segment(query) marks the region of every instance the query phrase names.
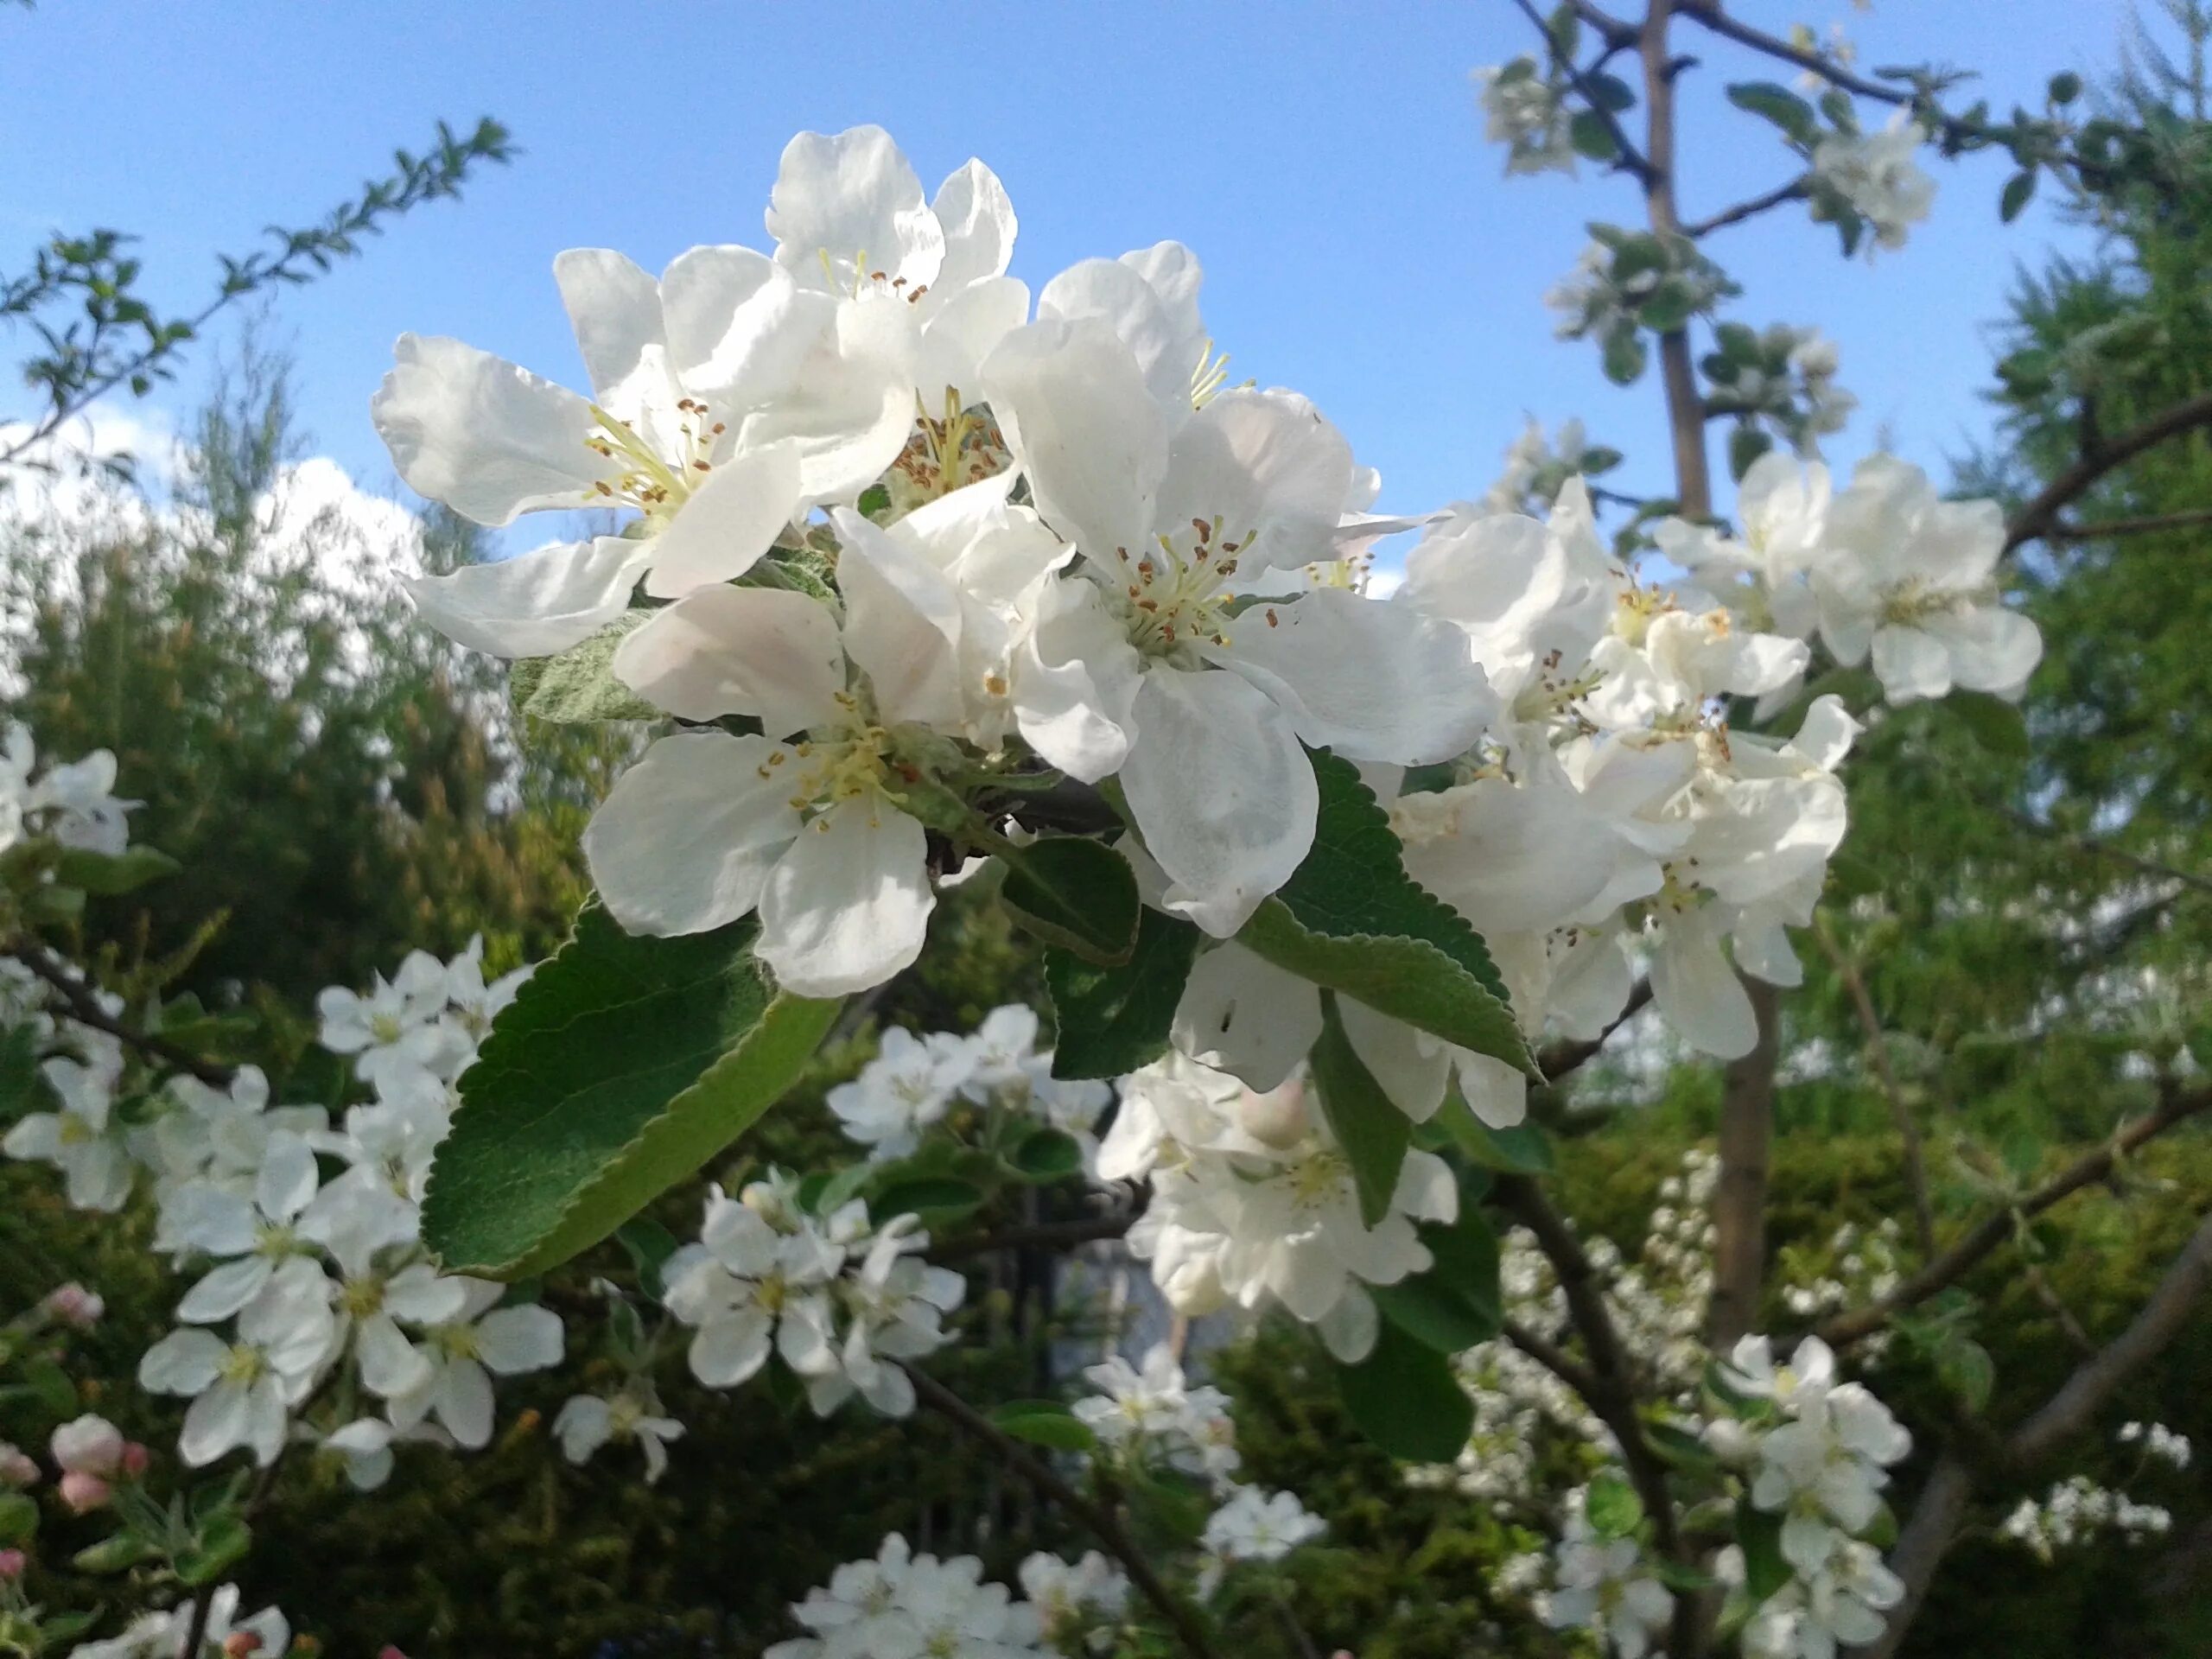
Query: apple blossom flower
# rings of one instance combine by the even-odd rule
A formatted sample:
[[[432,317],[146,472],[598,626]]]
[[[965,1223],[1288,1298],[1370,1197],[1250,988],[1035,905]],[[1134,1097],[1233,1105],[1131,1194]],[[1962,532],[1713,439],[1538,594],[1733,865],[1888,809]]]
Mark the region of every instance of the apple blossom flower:
[[[1915,153],[1929,137],[1928,130],[1901,109],[1885,130],[1869,134],[1835,133],[1821,139],[1812,153],[1812,176],[1815,184],[1833,190],[1872,226],[1874,246],[1893,249],[1904,246],[1912,226],[1929,218],[1936,190],[1936,181],[1915,162]]]
[[[264,1294],[327,1294],[327,1283],[310,1243],[298,1230],[299,1217],[318,1191],[319,1173],[314,1152],[302,1137],[286,1134],[270,1139],[251,1197],[207,1184],[196,1184],[179,1193],[171,1206],[167,1236],[176,1252],[216,1258],[219,1262],[188,1289],[176,1311],[184,1324],[207,1324],[228,1318]]]
[[[56,1111],[25,1113],[0,1138],[0,1149],[11,1158],[49,1163],[63,1173],[68,1203],[75,1209],[108,1213],[120,1209],[130,1193],[135,1171],[126,1147],[123,1124],[112,1116],[114,1092],[120,1073],[120,1060],[89,1064],[60,1055],[44,1059],[39,1071],[56,1100]]]
[[[122,1433],[111,1422],[94,1414],[85,1414],[56,1427],[50,1437],[49,1451],[56,1465],[66,1472],[112,1478],[119,1472],[125,1441]]]
[[[755,1185],[733,1200],[717,1185],[710,1185],[701,1238],[673,1253],[663,1266],[664,1300],[677,1319],[696,1329],[688,1356],[693,1376],[710,1388],[733,1388],[752,1378],[775,1351],[803,1377],[824,1374],[836,1363],[830,1351],[832,1313],[827,1288],[844,1265],[849,1241],[865,1224],[865,1206],[855,1203],[832,1230],[774,1202],[772,1190]]]
[[[912,1383],[900,1363],[934,1352],[951,1338],[939,1322],[963,1300],[967,1282],[957,1272],[921,1262],[918,1254],[929,1243],[915,1216],[896,1216],[876,1233],[859,1264],[834,1282],[830,1294],[844,1324],[843,1336],[830,1346],[826,1364],[792,1366],[805,1378],[810,1404],[818,1415],[826,1415],[856,1394],[887,1417],[910,1415],[916,1402]]]
[[[887,1535],[875,1558],[840,1566],[827,1587],[817,1587],[791,1610],[809,1635],[769,1646],[763,1659],[911,1659],[928,1654],[958,1655],[960,1659],[1042,1659],[1042,1624],[1037,1608],[1013,1599],[1004,1586],[981,1581],[982,1563],[971,1555],[945,1560],[912,1553],[902,1535]]]
[[[564,1331],[557,1313],[536,1304],[497,1306],[506,1287],[489,1281],[463,1278],[461,1304],[454,1315],[429,1327],[415,1347],[428,1366],[427,1375],[414,1387],[391,1395],[386,1409],[395,1429],[409,1430],[433,1417],[464,1447],[474,1451],[489,1443],[494,1420],[493,1375],[512,1376],[546,1369],[561,1362],[564,1345]]]
[[[104,1298],[73,1280],[54,1288],[40,1301],[40,1310],[50,1319],[79,1332],[89,1331],[97,1325],[106,1310]]]
[[[0,1487],[19,1489],[35,1484],[42,1476],[37,1461],[11,1442],[0,1441]]]
[[[425,951],[410,952],[391,982],[378,976],[366,997],[343,987],[328,987],[318,995],[321,1045],[333,1052],[354,1057],[355,1073],[372,1086],[415,1068],[442,1078],[451,1078],[473,1052],[473,1045],[443,1021],[448,1004],[448,969]]]
[[[1117,1620],[1128,1605],[1130,1587],[1126,1574],[1103,1554],[1091,1549],[1072,1564],[1054,1554],[1038,1551],[1025,1558],[1018,1571],[1019,1582],[1030,1605],[1036,1610],[1046,1643],[1064,1653],[1081,1650],[1087,1630]]]
[[[1609,1642],[1623,1659],[1642,1659],[1671,1617],[1675,1599],[1643,1562],[1640,1548],[1633,1539],[1600,1537],[1579,1510],[1571,1515],[1556,1554],[1557,1587],[1549,1595],[1545,1620],[1555,1630],[1588,1629]]]
[[[854,1081],[837,1085],[827,1091],[826,1103],[849,1138],[868,1147],[870,1161],[901,1158],[915,1151],[922,1131],[941,1122],[969,1075],[973,1053],[963,1040],[938,1033],[920,1039],[901,1027],[886,1030],[878,1053]]]
[[[1101,1446],[1141,1460],[1158,1455],[1171,1466],[1224,1484],[1239,1462],[1227,1395],[1211,1385],[1190,1386],[1171,1348],[1163,1342],[1147,1350],[1139,1369],[1117,1354],[1084,1370],[1085,1379],[1098,1391],[1073,1402],[1071,1414],[1090,1428]]]
[[[282,1659],[290,1644],[290,1627],[282,1611],[271,1605],[242,1619],[237,1615],[240,1593],[236,1585],[224,1585],[209,1592],[210,1607],[200,1630],[205,1647],[232,1659]],[[72,1659],[177,1659],[195,1625],[195,1602],[188,1599],[170,1610],[141,1614],[115,1637],[78,1644],[71,1649]]]
[[[207,1329],[189,1325],[172,1332],[145,1353],[138,1369],[139,1384],[150,1392],[195,1396],[186,1414],[179,1449],[188,1465],[199,1468],[238,1446],[246,1447],[264,1466],[273,1461],[283,1445],[289,1411],[306,1398],[332,1349],[336,1323],[324,1295],[287,1287],[248,1302],[238,1314],[236,1341],[227,1343]]]
[[[1239,1487],[1209,1518],[1200,1541],[1205,1554],[1198,1579],[1200,1597],[1211,1597],[1219,1584],[1228,1565],[1239,1562],[1274,1562],[1326,1532],[1325,1522],[1305,1510],[1295,1494],[1287,1491],[1267,1492],[1255,1486]]]
[[[610,1398],[579,1393],[567,1400],[555,1419],[552,1430],[569,1463],[582,1465],[609,1442],[635,1441],[645,1459],[646,1484],[655,1484],[668,1467],[667,1445],[684,1434],[683,1424],[662,1414],[647,1384],[645,1388],[626,1387]]]

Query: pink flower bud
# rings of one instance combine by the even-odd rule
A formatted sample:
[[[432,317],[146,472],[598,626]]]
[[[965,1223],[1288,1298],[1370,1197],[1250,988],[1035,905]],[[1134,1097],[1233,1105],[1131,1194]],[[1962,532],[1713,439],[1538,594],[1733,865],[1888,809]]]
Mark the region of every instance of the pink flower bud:
[[[70,1281],[53,1289],[43,1300],[41,1306],[49,1318],[79,1331],[88,1331],[99,1322],[105,1312],[105,1299],[74,1281]]]
[[[87,1414],[54,1429],[50,1443],[51,1455],[63,1471],[107,1478],[118,1472],[124,1446],[123,1436],[114,1425],[96,1414]]]
[[[83,1515],[104,1507],[111,1499],[111,1489],[108,1481],[100,1476],[80,1471],[69,1471],[61,1476],[59,1489],[62,1502],[75,1514]]]
[[[35,1460],[12,1444],[0,1441],[0,1486],[20,1488],[35,1484],[41,1478],[41,1471]]]
[[[28,1559],[24,1552],[16,1548],[0,1549],[0,1582],[10,1582],[20,1579],[27,1567]]]
[[[394,1644],[388,1643],[379,1649],[375,1659],[408,1659],[408,1656]]]
[[[262,1637],[257,1633],[250,1630],[237,1630],[230,1634],[223,1642],[222,1651],[226,1659],[245,1659],[260,1650],[264,1644]]]
[[[120,1466],[122,1473],[131,1479],[142,1478],[149,1466],[150,1456],[148,1449],[143,1443],[130,1441],[125,1443],[121,1455]]]

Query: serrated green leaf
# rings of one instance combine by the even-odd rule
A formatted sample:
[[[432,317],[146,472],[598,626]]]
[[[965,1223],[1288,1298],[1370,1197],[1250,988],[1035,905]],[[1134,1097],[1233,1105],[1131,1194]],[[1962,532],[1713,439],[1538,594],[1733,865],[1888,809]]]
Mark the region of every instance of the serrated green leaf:
[[[989,1420],[1004,1432],[1015,1438],[1058,1450],[1088,1451],[1096,1444],[1095,1433],[1060,1402],[1043,1400],[1025,1400],[1007,1402],[992,1410]]]
[[[1434,1260],[1428,1269],[1395,1285],[1373,1287],[1370,1292],[1383,1318],[1427,1346],[1447,1355],[1457,1354],[1497,1336],[1502,1324],[1497,1237],[1463,1191],[1461,1215],[1451,1227],[1428,1223],[1418,1231]]]
[[[1135,875],[1127,860],[1103,842],[1078,836],[1046,836],[1025,848],[1001,854],[1007,867],[1000,899],[1014,922],[1049,944],[1103,967],[1127,963],[1135,948],[1141,920],[1141,906]]]
[[[1388,1216],[1411,1138],[1411,1121],[1380,1087],[1356,1052],[1342,1024],[1333,995],[1323,993],[1324,1029],[1311,1054],[1310,1063],[1323,1114],[1351,1166],[1363,1222],[1371,1228]]]
[[[660,719],[663,713],[615,678],[610,666],[613,654],[628,635],[654,614],[648,609],[635,609],[567,651],[552,657],[516,659],[510,669],[510,699],[516,709],[531,718],[556,722],[586,722]]]
[[[1394,1457],[1414,1462],[1450,1462],[1465,1448],[1474,1421],[1472,1402],[1459,1384],[1447,1358],[1387,1321],[1380,1325],[1373,1351],[1357,1364],[1338,1367],[1339,1390],[1351,1419],[1370,1440]]]
[[[627,935],[594,900],[580,913],[572,939],[536,972],[496,1021],[462,1081],[452,1133],[436,1151],[423,1211],[424,1238],[448,1270],[510,1281],[554,1266],[609,1235],[653,1197],[701,1166],[771,1107],[796,1078],[833,1020],[840,1003],[783,995],[751,951],[758,922],[750,917],[712,932],[669,939]]]
[[[1643,1502],[1625,1478],[1609,1470],[1597,1474],[1590,1482],[1586,1493],[1585,1514],[1592,1527],[1603,1537],[1623,1538],[1632,1535],[1644,1514]]]
[[[1477,1118],[1455,1086],[1451,1089],[1435,1119],[1464,1156],[1480,1167],[1516,1173],[1541,1175],[1554,1173],[1555,1162],[1548,1140],[1539,1125],[1527,1121],[1507,1128],[1495,1128]]]
[[[217,1518],[194,1541],[194,1546],[176,1556],[172,1565],[179,1580],[188,1586],[197,1587],[216,1582],[250,1552],[252,1541],[250,1526],[234,1515]]]
[[[1514,1020],[1503,982],[1480,937],[1459,915],[1408,876],[1386,813],[1351,763],[1320,751],[1313,757],[1321,798],[1313,848],[1285,886],[1261,906],[1237,940],[1278,967],[1443,1039],[1538,1076],[1533,1054]]]
[[[1058,1030],[1052,1067],[1054,1077],[1072,1079],[1121,1077],[1158,1058],[1168,1046],[1173,1020],[1202,938],[1195,924],[1149,909],[1140,918],[1135,944],[1127,962],[1113,968],[1089,963],[1070,952],[1049,949],[1045,955],[1045,977]]]
[[[67,849],[60,854],[55,868],[56,879],[63,884],[97,896],[115,896],[127,893],[148,882],[175,873],[181,867],[175,859],[151,847],[131,847],[115,856],[79,849]]]

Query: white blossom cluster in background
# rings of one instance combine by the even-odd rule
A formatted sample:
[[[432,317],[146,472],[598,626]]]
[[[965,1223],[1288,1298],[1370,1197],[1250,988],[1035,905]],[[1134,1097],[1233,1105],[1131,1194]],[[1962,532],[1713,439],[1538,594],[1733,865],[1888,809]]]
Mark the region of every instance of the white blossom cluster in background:
[[[51,765],[38,773],[36,748],[29,730],[19,722],[0,729],[0,853],[33,834],[49,837],[63,847],[116,857],[129,846],[128,812],[142,803],[117,798],[112,793],[118,773],[116,757],[107,749],[95,750],[75,761]]]
[[[1103,1081],[1058,1079],[1052,1076],[1052,1050],[1038,1050],[1039,1020],[1034,1009],[1016,1003],[994,1009],[972,1034],[935,1033],[920,1037],[895,1026],[884,1033],[879,1052],[853,1081],[830,1089],[826,1101],[849,1138],[867,1147],[871,1161],[906,1157],[916,1150],[925,1131],[943,1123],[962,1106],[1029,1115],[1075,1137],[1090,1163],[1096,1154],[1095,1124],[1114,1092]]]
[[[1783,1303],[1794,1315],[1810,1321],[1853,1307],[1880,1304],[1897,1288],[1903,1276],[1901,1225],[1895,1217],[1885,1217],[1870,1228],[1847,1222],[1838,1225],[1821,1251],[1785,1249],[1780,1273]],[[1860,1338],[1856,1347],[1862,1364],[1877,1363],[1888,1351],[1896,1333],[1887,1327]]]
[[[63,1171],[73,1206],[112,1211],[143,1181],[156,1207],[154,1243],[187,1284],[175,1313],[179,1325],[143,1357],[137,1379],[147,1390],[188,1398],[178,1449],[188,1465],[206,1465],[239,1448],[266,1466],[297,1436],[342,1457],[355,1484],[372,1488],[389,1475],[394,1442],[419,1439],[474,1450],[489,1443],[494,1418],[493,1377],[544,1369],[560,1361],[564,1343],[558,1317],[532,1304],[502,1307],[503,1286],[437,1272],[421,1243],[419,1205],[434,1149],[448,1128],[457,1080],[522,975],[486,983],[480,941],[448,963],[418,951],[365,995],[332,987],[320,996],[320,1039],[373,1094],[333,1124],[326,1108],[276,1104],[262,1072],[245,1065],[222,1089],[181,1073],[124,1116],[118,1090],[131,1086],[115,1040],[49,1014],[51,1044],[71,1050],[42,1063],[59,1109],[22,1118],[3,1142],[9,1155],[52,1162]],[[327,1434],[300,1417],[311,1396],[354,1414]]]
[[[963,1659],[1014,1659],[1050,1652],[1079,1659],[1113,1650],[1132,1600],[1129,1582],[1120,1567],[1095,1550],[1072,1563],[1046,1552],[1030,1554],[1018,1570],[1021,1597],[982,1579],[981,1560],[969,1555],[945,1560],[913,1554],[902,1535],[887,1535],[874,1558],[847,1563],[791,1611],[809,1634],[768,1649],[772,1659],[916,1659],[917,1655],[957,1654]],[[1272,1567],[1326,1529],[1291,1493],[1239,1484],[1230,1476],[1238,1461],[1225,1396],[1210,1385],[1192,1385],[1165,1345],[1150,1350],[1138,1366],[1116,1356],[1084,1373],[1097,1391],[1075,1401],[1071,1414],[1096,1436],[1093,1455],[1111,1461],[1122,1474],[1168,1469],[1205,1479],[1218,1502],[1188,1559],[1160,1561],[1166,1574],[1187,1573],[1200,1599],[1212,1599],[1239,1566]]]
[[[2136,1501],[2125,1491],[2101,1485],[2086,1475],[2076,1475],[2054,1484],[2042,1498],[2024,1497],[1999,1526],[1999,1535],[2023,1545],[2047,1565],[2060,1552],[2090,1541],[2100,1534],[2112,1534],[2126,1543],[2137,1544],[2167,1535],[2173,1526],[2171,1511],[2160,1505]],[[2192,1452],[2189,1439],[2160,1423],[2128,1422],[2116,1434],[2117,1444],[2139,1450],[2139,1469],[2159,1463],[2177,1472],[2188,1469]]]
[[[1578,1489],[1567,1495],[1567,1518],[1553,1559],[1554,1587],[1537,1600],[1537,1611],[1551,1628],[1589,1630],[1622,1659],[1641,1659],[1655,1649],[1673,1613],[1674,1594],[1657,1577],[1649,1559],[1633,1539],[1601,1536],[1592,1526],[1586,1513],[1586,1489]]]
[[[1151,1181],[1152,1197],[1126,1238],[1130,1255],[1150,1262],[1158,1286],[1179,1313],[1194,1317],[1233,1306],[1252,1310],[1279,1304],[1318,1331],[1339,1359],[1357,1361],[1374,1347],[1379,1316],[1367,1286],[1394,1284],[1431,1266],[1433,1255],[1417,1236],[1416,1224],[1456,1220],[1459,1197],[1450,1167],[1432,1153],[1408,1151],[1386,1215],[1370,1227],[1363,1217],[1351,1165],[1299,1077],[1263,1092],[1173,1053],[1123,1081],[1122,1106],[1097,1156],[1101,1179]]]
[[[952,1338],[940,1320],[961,1304],[967,1286],[959,1274],[919,1259],[929,1241],[915,1217],[903,1214],[874,1227],[864,1200],[853,1198],[819,1217],[803,1206],[795,1179],[779,1174],[745,1186],[735,1199],[711,1185],[699,1240],[677,1250],[662,1267],[666,1306],[680,1322],[696,1330],[688,1351],[691,1374],[709,1388],[734,1388],[757,1375],[773,1354],[804,1382],[812,1408],[825,1415],[856,1395],[886,1415],[906,1416],[914,1408],[914,1387],[899,1363],[931,1354]]]
[[[1817,194],[1821,187],[1833,191],[1867,222],[1872,238],[1868,250],[1903,248],[1912,226],[1927,219],[1932,208],[1936,183],[1915,161],[1916,153],[1929,137],[1928,130],[1901,109],[1885,129],[1869,134],[1838,133],[1826,137],[1813,149],[1811,176]]]

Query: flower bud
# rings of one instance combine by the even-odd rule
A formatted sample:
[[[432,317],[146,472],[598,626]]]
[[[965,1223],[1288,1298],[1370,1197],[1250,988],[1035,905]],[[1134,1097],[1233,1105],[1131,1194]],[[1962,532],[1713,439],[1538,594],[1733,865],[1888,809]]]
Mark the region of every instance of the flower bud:
[[[257,1633],[250,1630],[240,1630],[232,1632],[224,1639],[221,1650],[226,1659],[245,1659],[260,1650],[264,1644],[262,1637]]]
[[[1716,1419],[1707,1425],[1703,1432],[1703,1439],[1716,1456],[1726,1464],[1740,1465],[1749,1461],[1757,1450],[1758,1436],[1747,1425],[1733,1418],[1724,1417]]]
[[[1267,1145],[1284,1149],[1294,1145],[1308,1133],[1310,1127],[1303,1101],[1303,1080],[1294,1078],[1263,1094],[1246,1088],[1241,1094],[1236,1108],[1238,1126],[1247,1134]]]
[[[112,1423],[97,1414],[86,1414],[54,1429],[49,1448],[54,1461],[63,1471],[103,1478],[111,1477],[118,1471],[124,1448],[124,1437]]]
[[[0,1582],[13,1582],[22,1577],[28,1565],[28,1557],[22,1550],[16,1548],[0,1549]]]
[[[105,1313],[105,1299],[74,1281],[69,1281],[52,1290],[42,1300],[41,1306],[49,1319],[79,1331],[91,1330]]]
[[[11,1443],[0,1441],[0,1487],[18,1488],[31,1486],[40,1479],[41,1471],[36,1461]]]
[[[111,1489],[108,1481],[100,1476],[82,1471],[72,1470],[62,1474],[59,1487],[61,1500],[74,1514],[84,1515],[105,1506],[111,1499]]]

